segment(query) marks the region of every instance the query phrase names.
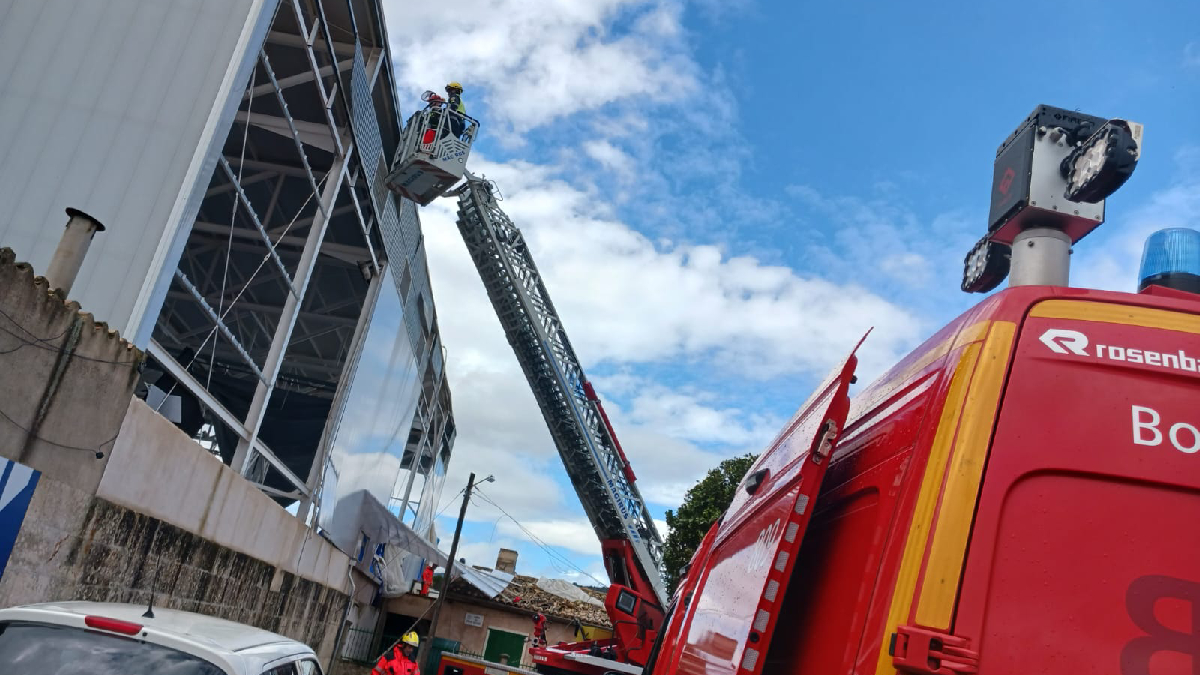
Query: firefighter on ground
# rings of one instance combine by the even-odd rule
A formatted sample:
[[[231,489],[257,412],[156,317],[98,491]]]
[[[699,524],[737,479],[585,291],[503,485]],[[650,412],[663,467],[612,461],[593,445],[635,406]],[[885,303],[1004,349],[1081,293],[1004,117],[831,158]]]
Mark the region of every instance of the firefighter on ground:
[[[404,634],[400,642],[394,645],[390,651],[383,654],[372,670],[372,675],[420,675],[418,666],[415,660],[418,643],[418,637],[415,632],[410,631]]]

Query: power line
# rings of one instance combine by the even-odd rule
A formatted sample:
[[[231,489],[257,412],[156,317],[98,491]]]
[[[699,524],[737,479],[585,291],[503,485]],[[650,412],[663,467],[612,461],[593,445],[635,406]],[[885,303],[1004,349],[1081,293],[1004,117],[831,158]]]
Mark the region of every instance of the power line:
[[[240,202],[239,195],[233,195],[228,238],[226,245],[226,252],[219,295],[219,300],[217,312],[219,316],[223,312],[233,243],[233,234]],[[245,125],[240,154],[237,175],[234,181],[236,190],[241,190],[242,181],[249,130],[251,125],[249,121],[254,101],[256,77],[258,68],[256,66],[252,71],[249,89],[249,98],[246,111],[247,121]],[[205,389],[211,388],[211,383],[218,344],[218,340],[213,342]]]
[[[71,330],[70,326],[58,335],[49,337],[40,337],[25,328],[11,315],[0,308],[0,316],[4,317],[23,333],[30,337],[26,338],[6,327],[0,325],[0,331],[7,334],[21,343],[10,349],[0,350],[0,355],[8,355],[14,353],[27,346],[54,352],[60,352],[62,347],[51,343],[63,337]],[[72,353],[71,358],[90,362],[113,365],[137,367],[140,363],[139,359],[127,360],[113,360],[96,358],[76,353]]]
[[[539,538],[527,527],[518,521],[486,496],[480,496],[501,511],[507,517],[511,520],[537,545],[549,556],[551,564],[560,572],[565,573],[574,570],[591,578],[599,584],[604,586],[603,582],[593,576],[581,568],[570,559]]]
[[[550,556],[553,562],[557,559],[572,569],[590,578],[602,587],[605,583],[589,573],[560,552],[554,550],[545,542],[535,535],[532,531],[510,514],[502,507],[476,487],[475,494],[496,508],[506,517],[516,524],[530,539]]]
[[[193,364],[199,359],[208,343],[218,332],[220,324],[233,309],[244,293],[249,289],[250,285],[270,259],[278,244],[287,234],[319,190],[324,186],[325,182],[333,172],[331,171],[326,173],[318,183],[318,188],[312,192],[296,212],[277,240],[269,246],[267,252],[223,313],[219,314],[219,320],[210,330],[187,364],[182,364],[185,371],[190,369]],[[157,413],[180,383],[176,380],[164,395],[163,399],[155,409]],[[230,255],[233,251],[229,251],[226,255]]]
[[[33,433],[30,429],[26,428],[2,410],[0,410],[0,417],[2,417],[9,423],[34,439],[53,446],[68,450],[83,451],[95,454],[96,459],[103,459],[103,448],[108,445],[114,443],[119,434],[101,443],[95,447],[88,447],[71,445],[58,442],[48,439]]]
[[[448,507],[452,504],[455,499],[465,491],[465,487],[459,490],[455,495],[449,498],[446,502],[439,510],[434,517],[434,520],[441,516]]]

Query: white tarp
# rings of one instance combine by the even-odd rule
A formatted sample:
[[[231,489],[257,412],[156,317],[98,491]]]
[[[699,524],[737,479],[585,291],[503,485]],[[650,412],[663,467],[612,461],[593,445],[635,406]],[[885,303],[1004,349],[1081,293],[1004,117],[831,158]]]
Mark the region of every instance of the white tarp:
[[[356,556],[360,536],[365,535],[370,539],[369,549],[364,556],[363,567],[369,566],[376,546],[381,543],[386,544],[383,569],[383,595],[388,596],[402,595],[409,592],[412,586],[414,565],[405,563],[412,559],[419,565],[420,559],[445,567],[448,557],[389,512],[371,493],[364,489],[356,491],[338,501],[327,523],[326,535],[334,545],[352,557]]]
[[[539,589],[568,600],[582,602],[603,607],[603,602],[602,602],[571,583],[564,580],[542,577],[540,577],[536,584]]]

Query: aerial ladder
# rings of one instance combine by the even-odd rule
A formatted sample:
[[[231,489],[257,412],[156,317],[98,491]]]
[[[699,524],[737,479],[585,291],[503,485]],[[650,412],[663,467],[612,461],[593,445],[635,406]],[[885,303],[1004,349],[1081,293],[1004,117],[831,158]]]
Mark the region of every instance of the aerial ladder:
[[[414,114],[408,124],[387,184],[393,191],[424,205],[441,195],[458,198],[457,225],[505,333],[532,390],[571,481],[601,545],[603,561],[611,583],[604,605],[613,627],[613,638],[532,647],[531,656],[541,672],[598,675],[609,671],[640,673],[662,625],[666,594],[661,572],[662,541],[636,484],[636,478],[592,384],[588,381],[520,230],[499,207],[501,196],[494,183],[472,174],[464,169],[477,124],[470,119],[470,136],[443,133],[453,116],[435,107]],[[456,174],[466,180],[447,191],[444,186]]]

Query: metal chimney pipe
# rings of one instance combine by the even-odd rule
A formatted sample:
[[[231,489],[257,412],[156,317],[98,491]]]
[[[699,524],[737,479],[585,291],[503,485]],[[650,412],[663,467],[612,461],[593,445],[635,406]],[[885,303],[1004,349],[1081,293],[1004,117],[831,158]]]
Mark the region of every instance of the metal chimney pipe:
[[[1072,241],[1066,233],[1054,228],[1045,227],[1024,230],[1015,237],[1012,244],[1009,283],[1010,287],[1034,285],[1068,286],[1070,257]]]
[[[77,209],[67,207],[66,212],[69,218],[65,231],[51,260],[45,275],[51,289],[61,289],[64,295],[68,294],[82,265],[95,232],[104,231],[105,227],[98,221],[89,215]]]

